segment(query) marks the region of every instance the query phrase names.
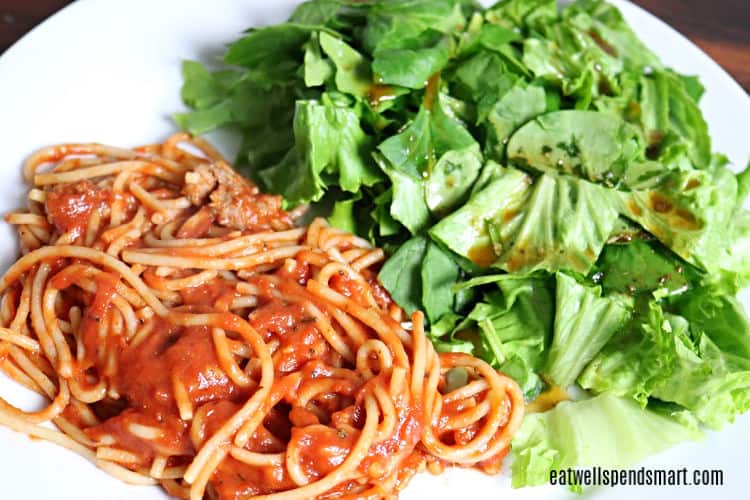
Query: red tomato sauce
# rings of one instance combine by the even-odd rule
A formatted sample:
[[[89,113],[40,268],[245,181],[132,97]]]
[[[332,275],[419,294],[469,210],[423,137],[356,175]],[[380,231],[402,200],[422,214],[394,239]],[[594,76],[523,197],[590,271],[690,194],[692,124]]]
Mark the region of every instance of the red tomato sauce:
[[[47,213],[51,223],[62,233],[70,231],[76,236],[82,235],[89,222],[92,212],[101,211],[108,206],[113,198],[112,192],[108,190],[103,190],[97,187],[91,181],[85,180],[71,185],[66,185],[61,189],[52,190],[47,193],[46,206]]]

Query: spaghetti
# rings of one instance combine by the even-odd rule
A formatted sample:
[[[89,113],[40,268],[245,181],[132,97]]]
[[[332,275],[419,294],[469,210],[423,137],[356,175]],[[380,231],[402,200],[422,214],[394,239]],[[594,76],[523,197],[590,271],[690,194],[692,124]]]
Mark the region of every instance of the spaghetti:
[[[283,211],[279,197],[259,193],[257,188],[237,175],[209,144],[180,133],[161,144],[129,150],[90,144],[70,144],[41,149],[26,162],[23,174],[33,186],[28,196],[30,210],[5,216],[18,230],[23,255],[0,280],[0,365],[6,374],[49,400],[40,411],[22,411],[0,398],[0,423],[15,430],[65,446],[130,484],[160,484],[174,497],[231,499],[253,497],[279,499],[394,497],[418,470],[440,471],[444,465],[472,466],[496,473],[523,415],[523,398],[517,384],[482,361],[462,353],[437,353],[426,337],[420,311],[407,318],[378,283],[375,272],[385,254],[361,239],[330,227],[321,219],[297,228],[297,213]]]

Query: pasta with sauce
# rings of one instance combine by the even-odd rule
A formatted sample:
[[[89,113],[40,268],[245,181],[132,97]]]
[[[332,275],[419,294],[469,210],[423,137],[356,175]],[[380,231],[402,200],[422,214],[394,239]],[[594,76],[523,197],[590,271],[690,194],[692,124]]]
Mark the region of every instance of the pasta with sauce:
[[[259,193],[256,187],[236,174],[209,144],[181,133],[160,144],[128,150],[91,144],[69,144],[46,148],[31,156],[23,170],[31,186],[28,211],[9,214],[5,219],[17,227],[23,256],[0,279],[0,366],[7,375],[50,400],[40,411],[23,411],[0,398],[0,423],[15,430],[68,447],[122,480],[137,484],[160,484],[174,497],[231,499],[253,497],[276,499],[395,497],[416,471],[458,464],[496,473],[523,416],[523,397],[517,384],[482,361],[462,353],[437,353],[426,337],[420,311],[407,318],[378,283],[375,273],[385,255],[366,241],[328,226],[321,218],[302,228],[294,224],[299,214],[282,210],[280,197]]]

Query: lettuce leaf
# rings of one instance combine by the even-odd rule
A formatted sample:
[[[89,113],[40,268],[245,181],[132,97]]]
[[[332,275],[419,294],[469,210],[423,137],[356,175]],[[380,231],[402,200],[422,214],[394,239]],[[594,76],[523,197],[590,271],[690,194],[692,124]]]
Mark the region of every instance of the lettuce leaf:
[[[581,31],[588,32],[602,47],[611,52],[623,61],[626,68],[635,70],[647,67],[652,69],[661,67],[659,59],[633,32],[618,9],[604,0],[577,0],[564,9],[562,15]]]
[[[540,393],[544,385],[539,373],[543,367],[551,337],[554,314],[554,288],[552,280],[544,277],[518,276],[503,274],[480,277],[461,284],[460,288],[486,287],[483,300],[477,303],[464,321],[454,329],[458,332],[475,329],[479,332],[480,355],[487,361],[518,382],[524,392],[527,400],[531,400]]]
[[[422,180],[414,178],[400,171],[383,165],[381,160],[381,167],[388,177],[392,185],[391,203],[389,209],[389,213],[392,218],[400,223],[413,235],[420,234],[431,223],[431,214],[425,198],[424,184]]]
[[[533,180],[514,168],[505,169],[481,191],[473,195],[463,207],[441,221],[430,230],[431,236],[460,255],[479,265],[492,266],[511,272],[519,272],[568,270],[585,273],[593,266],[617,219],[614,194],[604,188],[576,178],[545,175]]]
[[[530,185],[533,181],[531,177],[516,169],[502,167],[496,164],[492,165],[488,164],[496,175],[490,174],[489,178],[479,180],[478,182],[485,185],[482,189],[474,193],[464,205],[430,229],[430,234],[434,239],[453,251],[479,265],[490,266],[497,259],[488,230],[488,220],[507,221],[515,219],[529,197]]]
[[[450,151],[463,150],[473,148],[479,150],[478,144],[469,132],[460,122],[449,115],[444,108],[444,103],[439,93],[433,102],[422,105],[414,119],[401,133],[391,136],[377,147],[390,166],[416,179],[421,179],[430,175],[433,167],[442,156]],[[475,166],[478,174],[479,166]]]
[[[713,295],[705,289],[698,289],[681,296],[675,304],[669,307],[674,313],[667,312],[652,300],[632,322],[609,342],[588,366],[578,380],[582,387],[599,392],[611,392],[624,396],[632,396],[644,405],[649,397],[676,403],[687,409],[702,422],[716,429],[750,407],[750,324],[736,299],[720,295]]]
[[[546,20],[556,19],[558,12],[556,0],[501,0],[487,10],[485,14],[488,21],[510,29],[525,30],[536,27]]]
[[[444,110],[446,104],[442,95],[437,95],[431,108],[423,105],[413,121],[399,134],[392,136],[378,146],[377,158],[381,169],[390,179],[394,187],[390,214],[413,234],[417,234],[428,226],[432,219],[432,214],[441,215],[449,211],[467,196],[482,167],[482,157],[478,144],[462,124]]]
[[[174,119],[181,128],[195,134],[202,134],[221,127],[239,128],[243,133],[242,143],[239,157],[245,174],[257,180],[257,172],[279,162],[294,144],[292,125],[295,107],[294,99],[297,91],[293,86],[273,86],[273,92],[267,94],[266,88],[248,75],[234,70],[226,70],[210,73],[201,63],[186,61],[182,64],[183,84],[181,94],[184,101],[194,109],[190,112],[174,114]]]
[[[331,60],[335,66],[335,83],[338,90],[359,97],[364,97],[370,92],[373,82],[369,61],[344,41],[325,32],[320,32],[319,41],[321,49]]]
[[[715,280],[724,282],[728,291],[733,293],[747,284],[750,277],[750,257],[746,251],[750,242],[750,215],[738,205],[738,189],[737,178],[727,169],[719,164],[709,169],[703,170],[694,169],[673,171],[653,188],[619,193],[621,214],[637,222],[683,259],[708,272]]]
[[[388,289],[395,300],[410,314],[419,309],[425,312],[429,323],[435,324],[443,317],[452,314],[456,308],[457,296],[452,289],[458,281],[461,273],[460,268],[451,254],[423,236],[417,236],[402,244],[398,250],[383,266],[378,276],[381,283]]]
[[[369,9],[366,25],[362,34],[362,43],[369,53],[373,53],[382,47],[398,45],[401,40],[417,37],[426,31],[433,30],[444,33],[448,33],[464,25],[466,21],[462,13],[460,2],[453,0],[395,0],[386,2],[374,2]]]
[[[489,226],[494,248],[499,250],[496,266],[509,272],[528,272],[538,269],[550,271],[565,270],[586,273],[595,262],[617,218],[611,193],[599,186],[578,179],[543,175],[536,180],[529,196],[528,203],[523,213],[518,215],[518,230],[507,235],[502,221],[490,220]]]
[[[716,240],[716,248],[706,251],[700,262],[706,262],[705,267],[711,273],[705,281],[727,293],[734,294],[746,287],[750,284],[750,212],[740,207],[723,226],[713,226],[719,233]],[[710,258],[712,253],[714,260]]]
[[[331,60],[326,58],[321,48],[319,34],[313,34],[305,47],[304,64],[304,82],[307,87],[323,86],[336,72],[336,68]]]
[[[546,172],[556,172],[574,175],[590,181],[612,186],[622,181],[634,162],[638,162],[643,153],[644,146],[638,129],[616,116],[595,111],[565,110],[543,115],[528,123],[516,131],[510,139],[507,151],[509,160]]]
[[[224,62],[231,65],[247,68],[249,77],[266,85],[277,83],[283,83],[296,78],[296,74],[304,59],[304,52],[303,47],[313,31],[326,28],[319,26],[290,22],[282,24],[250,29],[243,37],[229,45],[224,56]]]
[[[548,483],[550,471],[579,466],[597,466],[613,468],[624,468],[647,456],[663,450],[679,442],[701,439],[702,434],[695,425],[688,425],[664,413],[642,408],[631,400],[606,393],[591,399],[573,402],[564,401],[548,412],[527,415],[512,442],[514,458],[512,469],[512,487],[544,484]]]
[[[416,89],[424,88],[431,77],[439,72],[447,65],[453,49],[451,37],[435,30],[427,30],[414,37],[389,40],[388,43],[381,42],[373,54],[374,58],[372,67],[378,82],[384,84],[396,85]]]
[[[361,198],[361,193],[357,193],[353,197],[346,199],[340,199],[335,202],[328,218],[330,225],[347,232],[354,233],[358,232],[358,215],[355,211],[355,205]]]
[[[671,376],[656,387],[652,395],[662,400],[675,402],[690,410],[697,418],[710,427],[718,429],[728,422],[732,422],[735,416],[750,409],[750,360],[744,359],[741,368],[736,366],[713,342],[708,335],[701,335],[695,345],[691,346],[680,343],[676,344],[677,356]]]
[[[561,19],[555,22],[544,23],[537,28],[543,37],[532,36],[523,41],[523,64],[537,77],[557,87],[564,96],[572,96],[577,100],[576,109],[586,109],[594,98],[604,94],[618,91],[617,76],[624,70],[624,63],[595,30],[584,31],[568,19]]]
[[[559,273],[557,277],[556,304],[553,336],[544,371],[547,379],[564,388],[573,384],[580,373],[586,365],[624,324],[630,315],[628,304],[616,297],[609,298],[601,297],[599,287],[587,287],[578,283],[572,277]]]
[[[432,168],[430,174],[423,180],[425,192],[425,200],[431,212],[437,215],[443,215],[450,212],[453,208],[463,201],[477,178],[482,167],[482,156],[477,145],[473,144],[464,149],[451,150],[442,155]]]
[[[356,193],[363,186],[372,186],[384,178],[372,159],[362,155],[361,151],[370,151],[373,147],[373,140],[359,127],[359,119],[352,110],[336,106],[332,103],[312,101],[297,101],[294,123],[295,146],[279,164],[261,171],[258,175],[270,191],[284,193],[286,201],[292,205],[321,199],[328,184],[324,177],[337,179],[337,184],[345,191]]]
[[[336,19],[337,15],[341,9],[347,2],[346,0],[309,0],[297,6],[291,15],[289,21],[297,23],[311,25],[327,25]]]
[[[703,289],[689,294],[681,300],[676,309],[689,325],[693,344],[689,350],[682,345],[671,376],[654,390],[654,396],[666,401],[673,401],[692,411],[699,420],[714,428],[720,428],[724,423],[734,421],[734,416],[750,409],[750,323],[741,305],[735,298],[726,296],[714,296]]]
[[[684,329],[677,322],[673,325],[665,315],[661,306],[655,300],[641,299],[634,309],[634,314],[625,327],[618,331],[586,367],[577,380],[579,385],[596,393],[610,392],[617,395],[633,398],[642,405],[646,405],[655,388],[664,378],[668,377],[676,356],[676,343],[681,342],[689,342]]]
[[[641,119],[644,135],[649,143],[651,156],[669,167],[677,165],[682,161],[687,161],[694,168],[703,169],[709,167],[711,160],[711,143],[707,125],[698,106],[697,100],[690,94],[685,82],[679,75],[667,70],[652,72],[641,77],[640,86],[641,100],[640,98]]]
[[[515,130],[520,126],[543,113],[546,109],[545,91],[542,87],[533,85],[516,84],[498,98],[492,99],[493,103],[485,118],[480,117],[479,123],[485,123],[487,134],[485,150],[497,159],[504,158],[505,145]]]

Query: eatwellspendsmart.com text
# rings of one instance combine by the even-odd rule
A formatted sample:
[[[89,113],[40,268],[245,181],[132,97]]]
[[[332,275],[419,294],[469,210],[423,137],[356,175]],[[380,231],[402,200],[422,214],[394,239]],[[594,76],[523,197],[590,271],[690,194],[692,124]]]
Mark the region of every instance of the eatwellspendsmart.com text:
[[[722,486],[724,482],[724,471],[720,469],[689,469],[685,467],[678,469],[654,469],[642,467],[635,469],[610,469],[597,466],[585,469],[571,468],[550,471],[549,481],[551,485],[572,486],[609,486],[613,487],[620,486]]]

